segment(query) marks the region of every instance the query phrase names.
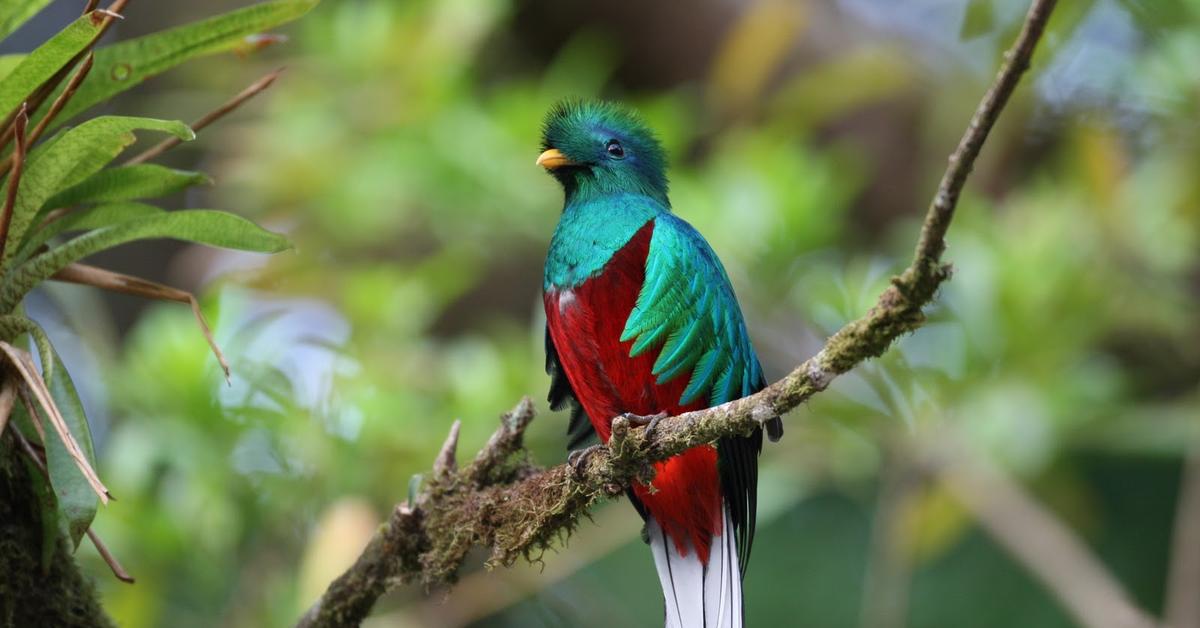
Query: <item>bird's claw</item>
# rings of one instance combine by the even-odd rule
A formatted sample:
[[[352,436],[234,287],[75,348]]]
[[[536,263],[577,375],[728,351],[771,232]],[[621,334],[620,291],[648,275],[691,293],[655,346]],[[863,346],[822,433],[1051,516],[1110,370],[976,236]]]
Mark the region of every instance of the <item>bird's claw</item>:
[[[621,415],[632,426],[643,427],[647,438],[651,436],[660,421],[670,415],[665,412],[661,412],[651,415],[638,415],[631,413],[625,413]]]
[[[590,458],[601,446],[599,445],[593,445],[582,449],[574,450],[568,453],[567,464],[572,467],[574,472],[577,477],[582,476]]]

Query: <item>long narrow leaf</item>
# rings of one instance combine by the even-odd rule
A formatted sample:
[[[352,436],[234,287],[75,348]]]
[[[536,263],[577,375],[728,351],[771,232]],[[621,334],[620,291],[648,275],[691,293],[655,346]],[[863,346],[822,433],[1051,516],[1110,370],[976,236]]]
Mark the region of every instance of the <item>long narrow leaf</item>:
[[[23,58],[0,83],[0,116],[4,116],[15,109],[35,90],[49,79],[89,44],[100,30],[102,21],[93,19],[90,13],[77,19],[64,29]],[[0,28],[3,28],[3,18],[0,18]],[[0,5],[0,15],[5,7]]]
[[[84,83],[60,116],[60,120],[66,120],[88,108],[137,85],[149,78],[193,58],[228,51],[241,46],[245,37],[270,29],[298,18],[313,8],[319,0],[278,0],[262,3],[194,23],[123,42],[97,50],[92,78]]]
[[[0,81],[8,77],[12,71],[16,67],[22,62],[27,55],[16,53],[12,54],[0,55]]]
[[[78,184],[60,192],[45,203],[45,208],[58,208],[87,203],[110,203],[162,197],[193,186],[211,183],[211,178],[204,174],[196,172],[177,170],[153,164],[143,164],[104,169]]]
[[[0,39],[3,39],[16,30],[30,18],[47,5],[51,0],[0,0]]]
[[[30,155],[23,175],[10,226],[9,237],[11,242],[20,242],[29,225],[45,203],[60,191],[80,183],[105,166],[126,147],[135,141],[134,130],[152,130],[170,133],[182,138],[191,139],[195,134],[182,122],[126,117],[106,116],[90,120],[66,132],[47,145],[40,147]],[[11,246],[5,250],[4,262],[10,258],[17,247]]]
[[[63,440],[49,437],[45,445],[48,473],[61,517],[65,519],[67,531],[74,547],[78,546],[91,524],[98,510],[99,498]],[[39,355],[43,364],[43,370],[48,373],[46,384],[52,399],[72,437],[92,468],[95,469],[95,458],[90,429],[83,407],[71,378],[52,346],[45,355],[39,348]]]
[[[108,226],[134,219],[165,213],[163,209],[148,204],[133,202],[121,202],[100,205],[75,211],[36,230],[28,237],[21,250],[13,260],[13,265],[19,265],[34,255],[41,246],[57,235],[73,231],[84,231]]]
[[[0,352],[4,353],[10,363],[26,384],[54,429],[56,439],[47,430],[43,437],[48,459],[53,448],[61,446],[66,457],[85,481],[86,485],[103,504],[109,500],[109,493],[95,472],[93,464],[94,456],[90,444],[90,432],[87,433],[88,450],[85,452],[69,426],[61,410],[54,401],[54,394],[49,390],[48,385],[37,373],[28,353],[5,342],[0,342]],[[82,419],[86,430],[86,421],[81,414],[77,418]],[[51,479],[54,484],[53,466],[51,467]],[[65,477],[62,482],[70,482]],[[56,495],[60,494],[56,488]]]
[[[279,234],[268,231],[243,218],[229,213],[211,210],[185,210],[140,218],[94,230],[38,255],[13,270],[0,286],[0,308],[12,308],[34,287],[71,263],[103,250],[136,240],[155,238],[170,238],[227,248],[260,252],[278,252],[290,246],[287,239]]]
[[[95,517],[99,501],[60,440],[52,439],[53,445],[47,447],[47,460],[52,486],[58,499],[60,510],[67,520],[72,541],[76,548]],[[95,458],[89,424],[75,387],[66,368],[56,353],[52,352],[48,355],[41,357],[42,361],[53,363],[53,374],[47,384],[52,398],[67,426],[83,453],[94,468]]]

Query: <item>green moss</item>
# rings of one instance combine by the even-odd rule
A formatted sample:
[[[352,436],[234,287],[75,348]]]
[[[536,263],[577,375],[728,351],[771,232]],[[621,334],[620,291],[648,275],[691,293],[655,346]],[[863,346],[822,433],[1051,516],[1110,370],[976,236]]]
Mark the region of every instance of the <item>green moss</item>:
[[[43,539],[41,509],[26,466],[20,458],[13,437],[7,435],[0,439],[0,626],[11,628],[30,626],[87,627],[113,625],[98,603],[92,584],[79,571],[64,539],[59,537],[44,567],[42,559]]]

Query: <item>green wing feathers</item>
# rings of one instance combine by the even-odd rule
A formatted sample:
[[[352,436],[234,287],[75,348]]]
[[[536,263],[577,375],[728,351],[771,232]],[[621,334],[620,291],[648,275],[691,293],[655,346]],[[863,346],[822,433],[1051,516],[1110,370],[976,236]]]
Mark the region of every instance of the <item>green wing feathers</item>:
[[[660,385],[691,372],[691,378],[681,397],[679,405],[687,405],[706,395],[712,406],[753,393],[764,385],[763,373],[751,344],[739,306],[723,267],[707,243],[694,228],[670,213],[657,217],[646,264],[644,283],[624,328],[621,341],[633,341],[631,357],[662,346],[652,371]]]

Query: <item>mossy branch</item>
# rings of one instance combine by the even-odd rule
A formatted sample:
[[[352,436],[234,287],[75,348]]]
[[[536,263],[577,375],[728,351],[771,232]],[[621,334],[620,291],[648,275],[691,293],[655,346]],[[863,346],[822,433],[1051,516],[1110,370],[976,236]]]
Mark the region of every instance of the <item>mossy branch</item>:
[[[897,338],[920,327],[925,319],[921,309],[932,301],[940,285],[950,277],[950,267],[942,261],[946,233],[965,182],[988,135],[1029,63],[1057,0],[1034,0],[995,80],[975,112],[950,161],[927,211],[912,264],[892,280],[871,310],[835,333],[818,354],[758,393],[716,407],[664,418],[651,433],[631,427],[624,417],[614,419],[611,439],[576,469],[566,464],[544,469],[530,464],[520,441],[535,412],[528,397],[502,417],[501,426],[470,465],[460,470],[454,462],[458,430],[453,430],[438,458],[429,487],[413,501],[397,507],[353,566],[337,579],[297,624],[303,627],[358,626],[367,615],[376,599],[395,583],[419,583],[430,586],[452,583],[469,550],[477,546],[490,548],[489,565],[508,566],[521,557],[535,558],[555,540],[566,536],[594,503],[620,494],[635,481],[646,481],[651,476],[651,463],[724,437],[748,434],[771,418],[785,414],[824,389],[837,377],[865,360],[883,354]]]

